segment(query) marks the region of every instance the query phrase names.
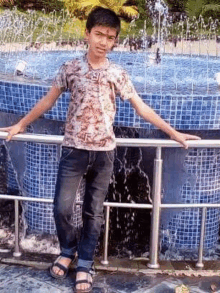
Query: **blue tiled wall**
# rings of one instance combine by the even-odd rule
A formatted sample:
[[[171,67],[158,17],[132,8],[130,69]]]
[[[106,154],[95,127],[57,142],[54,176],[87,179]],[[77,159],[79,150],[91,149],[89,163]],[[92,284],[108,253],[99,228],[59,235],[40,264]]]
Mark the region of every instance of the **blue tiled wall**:
[[[181,171],[179,166],[173,162],[169,163],[170,168],[166,168],[167,162],[165,157],[164,159],[164,172],[169,173],[163,175],[166,181],[170,177],[170,182],[162,185],[167,189],[161,202],[168,203],[220,203],[220,149],[203,149],[189,149],[187,153],[183,158],[183,164],[181,164]],[[167,211],[166,221],[162,231],[162,246],[167,247],[171,246],[183,250],[187,249],[191,250],[198,251],[198,246],[200,242],[201,220],[201,209],[194,208],[192,209],[186,209],[171,211]],[[208,209],[207,211],[205,239],[204,248],[207,249],[213,248],[217,242],[219,230],[219,209]],[[177,159],[180,150],[176,149],[174,150],[170,149],[165,151],[170,153],[170,158]],[[177,198],[171,200],[167,195],[171,192],[167,188],[172,188],[175,194],[173,195]],[[179,174],[175,177],[173,173]],[[162,225],[164,221],[162,216]],[[180,176],[185,179],[179,178]],[[174,155],[176,152],[176,158]]]
[[[177,95],[174,96],[170,95],[156,95],[150,94],[148,95],[142,95],[143,100],[157,112],[162,117],[177,129],[188,130],[203,130],[220,129],[220,109],[219,96],[201,96],[191,95],[193,96]],[[48,86],[21,84],[14,82],[0,81],[0,111],[24,115],[31,109],[42,96],[46,94],[49,89]],[[154,127],[135,114],[135,112],[128,101],[124,102],[117,98],[117,112],[114,125],[150,129]],[[66,117],[69,100],[69,93],[65,92],[58,100],[55,106],[44,115],[45,118],[54,120],[65,121]]]

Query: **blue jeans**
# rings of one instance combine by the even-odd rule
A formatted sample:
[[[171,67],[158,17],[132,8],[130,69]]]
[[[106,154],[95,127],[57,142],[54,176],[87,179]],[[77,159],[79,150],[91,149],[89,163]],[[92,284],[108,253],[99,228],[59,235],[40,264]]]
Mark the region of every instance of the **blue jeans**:
[[[98,240],[103,219],[103,203],[108,190],[109,182],[113,171],[114,151],[90,151],[67,147],[63,147],[59,167],[54,202],[54,214],[58,238],[60,243],[61,253],[64,256],[72,258],[77,250],[78,254],[78,267],[83,267],[90,268],[93,262],[94,251]],[[72,221],[73,211],[73,207],[76,197],[76,193],[84,175],[86,179],[86,183],[83,210],[83,227],[79,244],[77,244],[77,232]]]

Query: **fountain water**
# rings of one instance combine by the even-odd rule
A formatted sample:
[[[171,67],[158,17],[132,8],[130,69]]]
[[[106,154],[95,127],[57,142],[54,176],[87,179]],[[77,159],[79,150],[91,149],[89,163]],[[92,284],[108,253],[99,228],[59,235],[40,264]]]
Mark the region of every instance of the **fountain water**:
[[[178,30],[177,43],[169,42],[173,27],[169,21],[164,5],[162,1],[156,3],[155,18],[159,14],[160,24],[155,26],[152,47],[148,48],[144,45],[142,49],[130,52],[122,43],[108,57],[121,65],[128,71],[141,97],[175,128],[186,131],[197,132],[203,137],[218,136],[219,120],[218,85],[214,77],[219,71],[218,45],[216,38],[219,27],[217,22],[210,21],[208,26],[201,19],[193,21],[182,18],[175,29]],[[61,17],[57,19],[52,13],[50,19],[45,16],[35,19],[32,11],[30,19],[16,16],[15,11],[7,11],[0,16],[1,45],[0,62],[2,70],[0,85],[0,111],[8,113],[6,118],[3,112],[0,116],[0,124],[9,125],[9,119],[14,122],[21,115],[26,114],[35,103],[49,89],[49,84],[61,64],[67,60],[83,54],[83,46],[73,46],[73,37],[77,33],[67,36],[67,41],[54,41],[66,24],[65,19]],[[166,149],[163,154],[164,164],[163,187],[163,202],[219,202],[218,163],[220,153],[218,149],[192,149],[187,152],[183,150]],[[13,142],[6,145],[15,173],[18,185],[23,194],[34,196],[53,197],[59,154],[59,146],[34,143],[23,143],[22,156],[25,160],[25,165],[21,162],[16,162],[17,154],[20,148]],[[110,188],[110,200],[132,202],[148,202],[150,193],[152,161],[148,156],[155,151],[142,149],[136,150],[117,149],[116,168]],[[184,210],[178,213],[171,211],[162,214],[162,235],[161,240],[163,251],[169,248],[175,250],[197,249],[198,243],[200,213],[196,210]],[[117,136],[142,137],[163,137],[153,126],[136,116],[129,103],[117,100],[118,111],[115,120],[115,129]],[[122,224],[126,229],[117,229],[118,237],[125,247],[128,242],[138,242],[141,238],[147,242],[149,219],[145,214],[133,212],[123,215],[115,209],[116,216],[112,219],[112,225],[119,228]],[[68,93],[64,93],[53,109],[32,125],[29,131],[37,133],[62,134],[69,98]],[[40,232],[55,233],[50,206],[33,204],[25,208],[30,229]],[[217,244],[219,210],[210,210],[207,218],[205,247],[210,250]],[[25,76],[14,76],[15,67],[19,60],[26,61]],[[158,65],[150,64],[150,55],[160,49],[161,61]],[[33,41],[33,35],[38,24],[43,19],[44,24],[36,39],[38,46]],[[142,41],[146,44],[146,30],[142,30]],[[140,184],[135,189],[133,178],[138,178]],[[202,40],[204,31],[209,32],[205,40]],[[196,30],[199,40],[193,40]],[[136,192],[137,188],[140,188],[138,196]],[[57,24],[63,22],[63,27]],[[129,156],[134,156],[133,162]],[[132,184],[128,182],[130,176]]]

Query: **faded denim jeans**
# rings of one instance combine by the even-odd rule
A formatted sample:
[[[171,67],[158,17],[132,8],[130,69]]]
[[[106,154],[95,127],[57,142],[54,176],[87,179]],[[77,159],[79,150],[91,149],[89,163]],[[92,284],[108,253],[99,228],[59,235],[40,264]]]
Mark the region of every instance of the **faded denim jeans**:
[[[113,171],[114,151],[90,151],[68,147],[63,147],[59,167],[54,202],[54,214],[58,238],[60,243],[61,255],[72,258],[77,250],[78,254],[78,267],[90,268],[93,262],[93,258],[95,249],[100,233],[101,226],[103,221],[103,203],[108,190],[109,182]],[[73,206],[76,199],[76,195],[82,179],[85,175],[86,183],[83,210],[83,226],[79,243],[77,243],[77,231],[72,222],[73,210]]]

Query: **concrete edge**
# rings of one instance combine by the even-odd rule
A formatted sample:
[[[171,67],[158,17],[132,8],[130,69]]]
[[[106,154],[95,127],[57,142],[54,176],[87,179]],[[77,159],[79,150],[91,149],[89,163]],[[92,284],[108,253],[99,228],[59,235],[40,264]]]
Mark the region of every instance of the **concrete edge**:
[[[220,270],[181,270],[163,269],[165,270],[157,269],[139,269],[120,267],[102,266],[104,265],[95,264],[96,271],[109,272],[113,272],[134,273],[132,274],[141,273],[148,276],[162,275],[177,276],[207,277],[220,276]],[[39,269],[44,270],[48,269],[51,264],[51,263],[23,260],[11,258],[0,258],[0,263],[8,265],[21,265],[35,268]]]
[[[200,277],[205,276],[203,277],[214,276],[220,276],[220,270],[172,270],[167,269],[163,270],[159,269],[135,269],[119,267],[118,268],[114,267],[107,267],[98,265],[94,267],[97,269],[95,270],[102,271],[116,272],[133,273],[141,273],[145,275],[161,275],[180,276],[189,276]]]

